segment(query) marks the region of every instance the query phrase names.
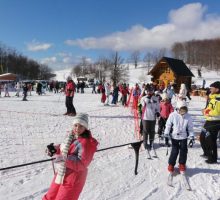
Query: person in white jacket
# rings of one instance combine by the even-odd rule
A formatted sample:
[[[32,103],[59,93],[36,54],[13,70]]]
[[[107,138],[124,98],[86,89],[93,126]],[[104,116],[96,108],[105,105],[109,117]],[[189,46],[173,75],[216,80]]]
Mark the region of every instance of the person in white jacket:
[[[159,117],[160,113],[160,108],[158,98],[154,95],[154,91],[150,90],[145,90],[146,96],[143,96],[140,101],[142,106],[142,115],[143,133],[143,142],[145,149],[151,150],[153,143],[155,135],[155,131],[156,117]],[[148,137],[149,139],[149,144],[148,141]]]
[[[188,110],[187,105],[185,101],[182,101],[182,104],[179,104],[175,111],[169,115],[166,125],[164,133],[164,136],[168,138],[170,137],[171,138],[172,148],[170,156],[168,162],[168,171],[172,173],[174,170],[174,166],[175,166],[178,154],[179,154],[179,169],[181,173],[184,173],[186,169],[187,153],[188,149],[187,148],[187,141],[188,137],[190,140],[189,144],[193,145],[194,141],[194,137],[193,124],[191,116],[188,112]]]
[[[109,105],[109,100],[111,91],[111,87],[110,83],[106,82],[104,85],[105,88],[106,100],[104,105]]]
[[[184,99],[186,99],[187,93],[187,89],[185,84],[183,82],[180,87],[179,95],[178,96]]]

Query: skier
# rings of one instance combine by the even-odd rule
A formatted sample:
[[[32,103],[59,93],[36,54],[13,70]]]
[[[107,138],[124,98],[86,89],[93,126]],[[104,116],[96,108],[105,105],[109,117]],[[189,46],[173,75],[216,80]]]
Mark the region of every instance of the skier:
[[[126,84],[127,83],[124,83],[121,88],[120,91],[122,95],[121,99],[122,103],[123,106],[127,106],[127,95],[131,93],[129,93],[129,89]]]
[[[169,99],[170,103],[172,100],[173,96],[176,96],[173,85],[169,84],[168,85],[163,91],[163,93],[167,93],[167,95]]]
[[[173,107],[167,94],[168,93],[163,93],[162,95],[162,99],[160,103],[160,117],[158,123],[158,134],[160,139],[164,138],[163,137],[163,134],[165,127],[166,122],[171,112],[172,113],[174,111]],[[165,143],[169,146],[167,138],[166,139]]]
[[[165,129],[164,133],[164,137],[171,138],[172,148],[170,156],[168,162],[168,170],[171,174],[172,173],[174,172],[174,168],[178,154],[179,154],[179,169],[180,173],[184,173],[186,169],[187,153],[187,138],[191,139],[190,140],[190,144],[194,145],[194,137],[193,124],[192,120],[191,115],[188,114],[188,110],[187,105],[185,101],[182,101],[182,104],[179,104],[175,111],[169,115],[168,119],[167,120]]]
[[[22,87],[23,89],[23,97],[22,101],[29,101],[27,100],[27,96],[28,88],[27,83],[23,83]]]
[[[132,93],[133,97],[133,109],[137,109],[138,105],[138,100],[141,94],[141,90],[137,82],[135,85],[135,87]]]
[[[111,91],[111,87],[110,83],[106,82],[104,85],[106,98],[105,103],[106,104],[103,104],[108,106],[109,104],[109,100]]]
[[[4,86],[5,97],[10,97],[9,92],[8,83],[5,83]]]
[[[92,85],[92,93],[95,93],[96,95],[96,85],[95,81]]]
[[[115,105],[117,104],[118,100],[119,90],[119,86],[115,85],[113,90],[112,97],[113,95],[112,100],[112,102],[111,103]]]
[[[69,76],[68,75],[67,82],[65,89],[66,98],[65,105],[66,103],[67,112],[63,115],[74,116],[76,115],[76,111],[74,106],[73,104],[73,100],[75,89],[74,85],[75,85],[71,77]]]
[[[56,154],[56,158],[55,162],[58,166],[58,169],[53,180],[48,192],[44,195],[43,200],[77,200],[84,186],[86,179],[88,171],[87,167],[89,166],[97,149],[98,142],[92,137],[91,133],[88,129],[88,115],[84,113],[77,113],[73,121],[73,128],[72,133],[69,133],[64,141],[61,145],[57,145],[49,144],[46,151],[49,156],[53,156],[54,152]]]
[[[104,103],[105,103],[106,99],[105,88],[103,84],[100,85],[101,98],[101,102]]]
[[[155,135],[155,131],[156,117],[159,117],[159,109],[158,98],[154,96],[154,91],[152,90],[145,90],[146,96],[144,96],[141,98],[142,110],[142,115],[143,133],[143,138],[144,142],[143,142],[145,149],[147,149],[148,153],[152,148]],[[148,136],[149,138],[149,144],[148,141]]]
[[[203,113],[206,119],[204,126],[203,134],[206,134],[200,139],[205,139],[205,144],[201,140],[202,145],[204,144],[206,148],[203,148],[204,152],[204,155],[208,157],[208,160],[206,160],[206,163],[210,164],[215,163],[217,163],[217,139],[218,133],[220,130],[220,81],[216,81],[210,85],[210,92],[209,99],[207,107],[203,110]]]
[[[183,82],[180,87],[179,95],[178,96],[186,100],[187,93],[187,89],[185,84]]]
[[[21,86],[19,82],[17,82],[15,87],[16,91],[16,92],[15,96],[19,97],[20,96],[19,92],[20,93]]]

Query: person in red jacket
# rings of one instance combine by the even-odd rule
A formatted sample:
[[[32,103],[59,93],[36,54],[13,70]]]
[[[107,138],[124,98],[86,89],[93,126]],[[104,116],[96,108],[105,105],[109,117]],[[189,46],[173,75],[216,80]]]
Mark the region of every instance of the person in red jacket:
[[[158,132],[159,138],[162,138],[163,133],[165,129],[166,122],[170,114],[170,113],[174,111],[174,109],[172,105],[169,100],[169,98],[167,94],[168,93],[164,93],[160,96],[162,96],[162,99],[160,103],[160,118],[158,122]],[[166,145],[168,145],[168,141],[166,141]]]
[[[138,101],[141,94],[141,90],[138,84],[136,83],[135,87],[132,93],[133,97],[133,109],[136,109],[137,111],[138,107]]]
[[[127,105],[127,95],[129,94],[129,90],[126,84],[124,83],[121,89],[122,97],[122,105],[125,106]]]
[[[68,134],[63,143],[59,145],[53,145],[53,143],[47,146],[47,150],[46,151],[49,156],[53,156],[55,153],[56,157],[55,163],[57,166],[57,171],[55,175],[51,185],[48,191],[44,196],[42,200],[78,200],[80,194],[84,186],[86,179],[88,171],[87,167],[88,167],[92,160],[95,152],[96,152],[98,143],[97,140],[92,137],[91,133],[88,129],[88,115],[84,113],[77,113],[73,121],[73,128],[72,132]]]
[[[73,104],[73,100],[75,89],[75,85],[71,77],[69,76],[67,79],[67,81],[65,89],[66,99],[65,103],[67,110],[67,112],[63,115],[74,116],[76,115],[76,111],[74,106]]]

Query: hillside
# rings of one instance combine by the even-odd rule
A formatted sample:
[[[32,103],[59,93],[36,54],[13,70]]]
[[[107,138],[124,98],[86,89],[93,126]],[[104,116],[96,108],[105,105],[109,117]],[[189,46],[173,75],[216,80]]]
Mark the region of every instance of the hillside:
[[[133,64],[127,64],[128,67],[129,65],[129,81],[128,81],[131,87],[132,86],[136,84],[134,83],[147,83],[151,82],[151,76],[146,74],[148,73],[148,68],[142,63],[143,64],[139,64],[136,69]],[[206,87],[208,87],[213,81],[214,80],[220,80],[220,70],[219,72],[206,70],[204,68],[202,71],[202,76],[200,79],[198,76],[197,68],[198,67],[194,66],[190,68],[192,69],[191,70],[194,75],[194,76],[192,79],[192,83],[200,87],[202,86],[203,79],[207,80],[206,81]],[[65,69],[63,70],[55,71],[56,76],[55,79],[61,81],[65,81],[67,76],[70,74],[71,70],[72,69]]]

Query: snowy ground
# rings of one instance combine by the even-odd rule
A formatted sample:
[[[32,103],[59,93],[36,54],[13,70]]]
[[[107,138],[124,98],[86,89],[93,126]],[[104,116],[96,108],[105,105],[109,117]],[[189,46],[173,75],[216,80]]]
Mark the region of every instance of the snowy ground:
[[[203,153],[197,140],[194,147],[189,149],[187,165],[187,172],[192,189],[192,191],[187,191],[181,187],[180,180],[180,175],[174,176],[174,188],[167,186],[167,164],[168,156],[166,156],[167,147],[159,147],[157,138],[155,144],[157,151],[158,157],[151,160],[147,160],[146,153],[142,148],[140,152],[138,175],[134,175],[135,157],[134,150],[126,146],[96,153],[93,161],[89,168],[89,173],[86,184],[80,197],[80,200],[155,200],[163,199],[164,200],[172,199],[195,200],[215,200],[220,199],[220,167],[218,158],[218,164],[209,165],[199,156]],[[48,158],[44,153],[46,145],[52,142],[56,143],[60,143],[67,132],[71,127],[72,118],[61,114],[65,113],[64,94],[57,94],[49,93],[44,96],[38,96],[35,94],[27,97],[29,101],[25,102],[18,98],[13,96],[9,98],[0,98],[0,168],[46,159]],[[91,89],[87,88],[85,94],[76,94],[74,100],[74,104],[78,112],[87,112],[90,116],[89,126],[94,136],[99,142],[99,149],[108,147],[137,141],[134,132],[134,120],[130,108],[125,108],[120,105],[116,107],[110,106],[103,106],[100,102],[100,94],[91,94]],[[30,200],[28,199],[40,200],[43,195],[47,190],[53,177],[53,171],[51,162],[42,163],[5,171],[0,171],[0,200]],[[201,110],[205,104],[205,100],[200,97],[193,97],[189,104],[189,112],[192,114],[195,126],[195,132],[199,132],[203,124],[204,120],[201,114]]]

